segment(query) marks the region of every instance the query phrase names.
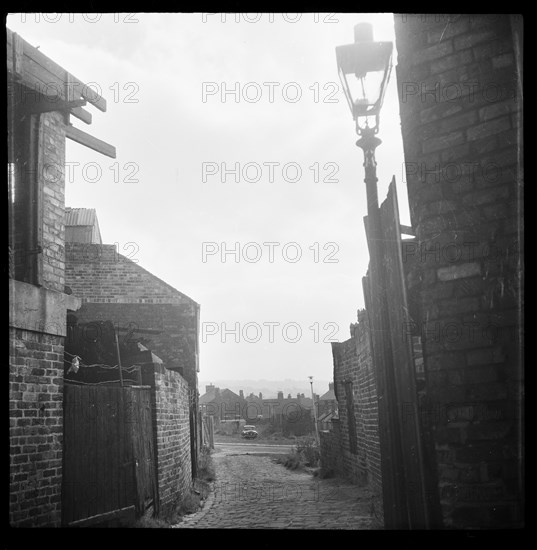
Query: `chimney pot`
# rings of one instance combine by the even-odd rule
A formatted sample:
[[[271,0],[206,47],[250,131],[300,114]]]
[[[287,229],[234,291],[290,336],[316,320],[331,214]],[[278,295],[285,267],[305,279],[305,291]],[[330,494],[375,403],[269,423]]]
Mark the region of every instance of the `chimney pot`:
[[[373,42],[373,27],[370,23],[364,22],[363,23],[359,23],[355,25],[354,30],[354,38],[355,42]]]

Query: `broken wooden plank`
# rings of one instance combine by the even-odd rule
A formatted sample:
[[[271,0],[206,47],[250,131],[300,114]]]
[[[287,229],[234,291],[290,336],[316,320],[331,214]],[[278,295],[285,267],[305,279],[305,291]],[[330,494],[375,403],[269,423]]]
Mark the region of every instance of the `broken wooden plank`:
[[[78,119],[82,121],[87,124],[91,124],[92,122],[92,114],[88,111],[84,109],[81,107],[75,107],[70,110],[70,113]]]
[[[116,159],[116,151],[115,147],[81,130],[72,126],[68,126],[66,129],[66,137],[80,144],[90,148],[104,155]]]

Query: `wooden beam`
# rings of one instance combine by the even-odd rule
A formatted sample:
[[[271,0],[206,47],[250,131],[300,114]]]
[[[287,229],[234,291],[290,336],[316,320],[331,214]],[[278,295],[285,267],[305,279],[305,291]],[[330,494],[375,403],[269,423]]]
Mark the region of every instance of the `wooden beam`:
[[[13,59],[13,72],[16,77],[22,77],[22,72],[23,50],[23,40],[18,34],[14,33],[13,36],[13,53],[12,51]]]
[[[66,101],[69,102],[73,101],[77,98],[71,85],[71,75],[65,70],[65,91]],[[70,110],[64,112],[64,123],[67,127],[70,124]],[[81,106],[80,104],[76,106]]]
[[[84,109],[81,107],[75,107],[70,110],[71,114],[80,120],[87,124],[91,124],[92,122],[92,114],[88,111]]]
[[[7,62],[8,72],[13,72],[21,83],[40,94],[51,96],[55,99],[67,100],[67,90],[71,90],[75,98],[82,97],[101,111],[105,112],[107,107],[106,100],[96,92],[34,47],[7,28]],[[22,55],[18,53],[22,46]],[[22,42],[20,47],[17,41]]]
[[[90,148],[104,155],[116,159],[116,151],[115,147],[95,137],[72,126],[68,126],[66,129],[66,137],[80,144]]]
[[[82,99],[72,101],[52,100],[45,97],[47,96],[40,96],[38,101],[27,102],[25,105],[25,110],[29,113],[42,113],[54,111],[68,111],[72,108],[80,107],[86,104],[86,100]]]
[[[406,225],[400,224],[399,223],[400,233],[403,234],[413,236],[415,236],[415,233],[412,227]]]

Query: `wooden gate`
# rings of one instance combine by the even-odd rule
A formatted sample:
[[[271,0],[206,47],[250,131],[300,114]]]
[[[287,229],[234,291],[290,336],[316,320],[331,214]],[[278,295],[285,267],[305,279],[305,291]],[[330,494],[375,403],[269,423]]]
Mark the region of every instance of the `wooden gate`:
[[[64,439],[62,505],[62,524],[68,526],[87,526],[113,522],[126,523],[133,520],[136,515],[140,515],[156,497],[155,482],[155,466],[149,388],[90,385],[81,386],[66,383],[64,387]]]
[[[431,527],[433,522],[434,498],[436,491],[432,489],[427,471],[416,386],[416,371],[411,337],[406,332],[411,325],[402,252],[402,242],[395,179],[391,181],[387,197],[380,207],[382,239],[375,243],[369,242],[370,249],[375,245],[382,259],[383,274],[371,273],[363,279],[364,295],[370,323],[373,357],[377,375],[383,494],[385,523],[387,528],[408,529],[421,529]],[[378,277],[383,283],[381,305],[388,313],[384,316],[372,306],[371,277]],[[381,345],[385,353],[378,353]]]
[[[212,449],[214,449],[214,421],[213,416],[204,414],[202,417],[202,444],[207,446]]]
[[[137,515],[142,515],[150,508],[156,509],[156,497],[157,493],[155,449],[153,434],[151,402],[149,386],[133,386],[124,388],[126,411],[126,427],[130,427],[130,436],[132,443],[134,467],[134,478],[136,498],[136,507]]]

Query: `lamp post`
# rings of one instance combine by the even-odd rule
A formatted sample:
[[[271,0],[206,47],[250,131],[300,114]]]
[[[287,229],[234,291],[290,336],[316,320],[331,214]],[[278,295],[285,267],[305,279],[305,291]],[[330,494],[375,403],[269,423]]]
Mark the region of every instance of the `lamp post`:
[[[381,144],[381,140],[376,137],[379,127],[379,118],[386,88],[391,71],[393,46],[392,42],[374,42],[372,27],[369,23],[360,23],[355,26],[354,31],[355,43],[337,47],[336,52],[338,70],[343,89],[356,125],[356,130],[360,138],[356,143],[364,152],[364,158],[365,178],[370,229],[373,218],[377,218],[378,210],[378,202],[375,151],[376,147]]]
[[[336,55],[339,74],[354,121],[359,139],[355,144],[363,150],[367,201],[367,237],[370,255],[370,278],[371,312],[369,312],[373,337],[372,353],[378,382],[379,423],[381,448],[381,464],[385,525],[389,528],[400,528],[408,524],[404,474],[402,472],[402,460],[400,434],[397,429],[398,417],[389,396],[394,394],[393,365],[388,308],[383,260],[382,228],[378,197],[375,151],[382,141],[376,135],[379,129],[379,116],[392,65],[393,44],[389,42],[374,42],[372,27],[369,23],[360,23],[354,27],[355,43],[336,47]]]
[[[316,440],[318,447],[320,443],[319,440],[318,423],[317,416],[317,412],[315,406],[315,402],[313,390],[313,376],[309,376],[311,389],[312,402],[313,406],[314,419],[315,427]]]
[[[355,144],[363,150],[367,204],[367,234],[370,256],[371,305],[374,312],[378,312],[381,321],[380,334],[388,335],[389,327],[386,302],[382,253],[382,230],[378,197],[375,151],[382,141],[376,136],[379,130],[380,112],[392,67],[393,42],[374,42],[372,25],[368,23],[358,23],[354,29],[355,43],[336,47],[336,55],[339,75],[356,127],[359,138]],[[388,345],[380,345],[375,352],[378,364],[386,366],[391,358],[388,353]],[[387,344],[389,339],[385,338]]]

